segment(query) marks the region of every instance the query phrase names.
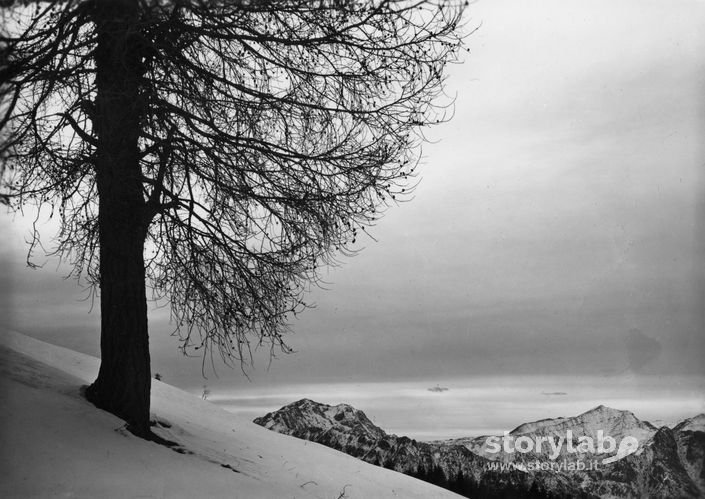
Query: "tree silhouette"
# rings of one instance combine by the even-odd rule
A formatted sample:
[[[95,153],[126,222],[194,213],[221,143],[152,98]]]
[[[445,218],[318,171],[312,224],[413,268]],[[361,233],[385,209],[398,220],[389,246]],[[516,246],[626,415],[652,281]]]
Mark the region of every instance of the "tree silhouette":
[[[41,3],[21,2],[2,8],[0,112],[3,200],[16,209],[28,203],[47,207],[61,220],[55,253],[72,263],[75,276],[85,276],[100,292],[102,365],[97,379],[85,392],[90,401],[126,420],[134,434],[149,437],[150,368],[146,300],[167,298],[184,354],[200,349],[204,359],[219,354],[226,363],[249,363],[253,344],[288,350],[282,338],[292,318],[305,307],[304,293],[317,279],[317,268],[352,252],[356,237],[377,220],[384,208],[411,190],[424,126],[445,121],[448,102],[443,93],[444,67],[455,60],[462,43],[458,29],[464,5],[453,1],[339,0],[302,0],[221,2],[216,0],[65,0]]]

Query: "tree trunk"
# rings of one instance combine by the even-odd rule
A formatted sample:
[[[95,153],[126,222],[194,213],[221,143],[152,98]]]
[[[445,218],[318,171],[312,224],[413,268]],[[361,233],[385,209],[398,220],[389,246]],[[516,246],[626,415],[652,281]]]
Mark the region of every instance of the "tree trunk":
[[[99,196],[99,217],[101,329],[101,364],[98,378],[86,391],[87,398],[97,406],[124,419],[133,433],[149,438],[149,410],[151,381],[143,250],[147,225],[139,159],[138,139],[142,106],[140,102],[140,83],[142,71],[137,24],[137,0],[97,0],[93,12],[98,39],[95,55],[97,88],[94,127],[98,139],[96,165],[96,177]]]

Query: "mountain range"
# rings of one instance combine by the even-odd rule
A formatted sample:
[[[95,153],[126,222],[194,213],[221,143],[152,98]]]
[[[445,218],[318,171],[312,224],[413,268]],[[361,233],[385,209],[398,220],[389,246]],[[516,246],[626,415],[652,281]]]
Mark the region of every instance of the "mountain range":
[[[304,398],[253,421],[257,424],[274,431],[325,445],[371,463],[416,477],[469,497],[592,498],[705,498],[705,413],[688,419],[672,427],[659,427],[638,419],[632,412],[600,406],[574,417],[547,419],[526,423],[505,434],[427,442],[390,434],[373,424],[363,412],[347,404],[331,406]],[[606,437],[614,439],[613,446]]]

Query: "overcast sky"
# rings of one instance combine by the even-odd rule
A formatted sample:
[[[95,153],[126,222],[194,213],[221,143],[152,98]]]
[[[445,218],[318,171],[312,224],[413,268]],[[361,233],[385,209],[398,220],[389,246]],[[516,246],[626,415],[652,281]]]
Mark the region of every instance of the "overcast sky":
[[[705,2],[692,0],[481,0],[469,6],[468,27],[482,26],[469,40],[464,64],[453,67],[447,83],[449,93],[457,96],[454,120],[428,133],[437,143],[425,146],[421,182],[412,201],[392,208],[372,232],[379,241],[360,241],[365,251],[325,274],[329,290],[313,292],[309,300],[318,303],[294,324],[290,344],[298,353],[275,360],[268,372],[266,357],[259,358],[249,383],[236,372],[220,369],[219,386],[275,385],[292,382],[351,382],[419,379],[429,383],[454,377],[531,375],[552,376],[692,375],[705,380],[705,233],[704,229],[705,171]],[[98,353],[98,318],[73,282],[62,281],[51,260],[41,272],[23,268],[26,222],[3,215],[0,224],[3,233],[0,325],[93,354]],[[177,352],[165,311],[155,311],[150,318],[154,370],[182,387],[200,387],[200,360],[184,361]]]

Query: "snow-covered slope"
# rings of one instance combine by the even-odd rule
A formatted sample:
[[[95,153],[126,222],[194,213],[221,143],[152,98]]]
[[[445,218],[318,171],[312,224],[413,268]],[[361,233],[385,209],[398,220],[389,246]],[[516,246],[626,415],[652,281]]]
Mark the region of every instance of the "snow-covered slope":
[[[600,405],[577,416],[546,419],[525,423],[512,430],[509,434],[513,437],[527,435],[533,438],[540,436],[558,439],[572,435],[573,439],[585,436],[589,437],[596,443],[599,439],[599,432],[614,439],[619,442],[626,437],[635,438],[640,448],[653,438],[658,429],[649,422],[640,420],[630,411],[616,409]],[[473,452],[493,460],[514,460],[522,457],[532,460],[537,458],[544,457],[552,452],[549,446],[542,447],[544,454],[530,453],[525,455],[517,454],[508,455],[503,453],[492,453],[487,447],[487,436],[454,439],[445,442],[465,446]],[[566,445],[561,449],[560,458],[583,460],[590,457],[582,453],[568,454]]]
[[[99,365],[97,359],[11,332],[1,331],[0,336],[0,369],[2,373],[0,391],[0,469],[4,470],[0,484],[0,498],[48,497],[109,498],[157,497],[162,498],[339,498],[404,498],[459,497],[452,493],[400,474],[370,465],[326,447],[269,431],[164,383],[153,381],[152,410],[158,423],[154,431],[181,444],[180,452],[139,439],[124,431],[122,420],[96,408],[80,396],[79,388],[95,379]]]
[[[264,417],[255,419],[255,423],[271,430],[307,439],[306,433],[312,432],[323,433],[333,430],[342,433],[354,433],[357,439],[361,438],[370,441],[375,441],[385,437],[386,433],[372,423],[364,413],[347,404],[341,404],[334,406],[318,403],[308,399],[303,399],[287,406],[288,410],[271,413]]]
[[[616,438],[621,438],[627,435],[633,436],[642,441],[647,439],[654,435],[658,429],[648,422],[639,420],[631,411],[619,410],[601,405],[574,417],[549,419],[522,424],[510,433],[516,436],[524,434],[549,435],[559,433],[564,434],[569,429],[576,435],[586,435],[595,438],[597,429],[602,429],[604,433]]]

